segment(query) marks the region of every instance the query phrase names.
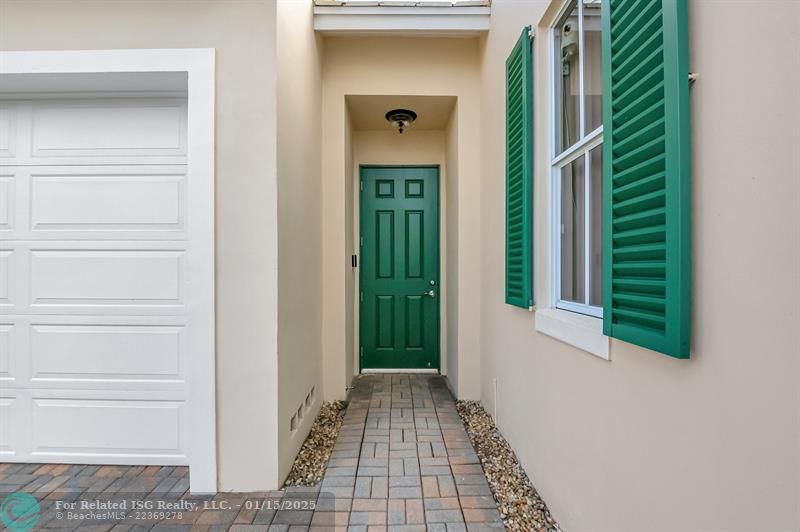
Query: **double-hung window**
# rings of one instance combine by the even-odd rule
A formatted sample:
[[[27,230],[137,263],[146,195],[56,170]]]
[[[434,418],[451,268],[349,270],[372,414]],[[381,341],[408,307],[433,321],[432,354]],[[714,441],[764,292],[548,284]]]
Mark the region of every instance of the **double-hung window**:
[[[552,211],[554,215],[553,255],[553,298],[557,308],[598,317],[603,315],[603,82],[600,0],[579,0],[568,5],[552,30],[553,127],[552,132]]]
[[[533,187],[530,120],[533,115],[532,80],[549,77],[552,83],[550,151],[552,232],[552,300],[556,308],[602,319],[602,334],[679,358],[689,357],[691,340],[691,138],[689,89],[687,0],[570,0],[550,28],[550,76],[531,75],[530,43],[525,28],[506,62],[507,107],[506,112],[506,302],[521,307],[532,306]],[[594,329],[594,320],[559,312],[545,312],[537,318],[537,330],[563,333],[565,323],[577,324],[582,330]]]

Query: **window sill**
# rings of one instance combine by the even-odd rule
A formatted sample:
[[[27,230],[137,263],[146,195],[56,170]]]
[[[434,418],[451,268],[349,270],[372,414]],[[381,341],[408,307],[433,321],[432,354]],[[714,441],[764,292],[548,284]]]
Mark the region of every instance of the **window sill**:
[[[538,309],[535,314],[535,327],[537,331],[585,351],[606,360],[610,360],[609,343],[609,338],[602,333],[602,319],[578,314],[573,312],[556,309]]]

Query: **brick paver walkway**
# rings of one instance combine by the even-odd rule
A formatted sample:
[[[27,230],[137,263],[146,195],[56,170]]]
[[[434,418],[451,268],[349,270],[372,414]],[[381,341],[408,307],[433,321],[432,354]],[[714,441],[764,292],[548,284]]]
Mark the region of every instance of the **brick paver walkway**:
[[[455,404],[442,376],[405,375],[373,375],[357,377],[345,419],[322,483],[316,487],[247,494],[224,493],[200,498],[187,493],[187,469],[182,467],[100,466],[33,464],[0,464],[0,498],[13,491],[28,491],[41,502],[42,514],[37,527],[88,530],[218,531],[299,532],[313,531],[372,532],[471,532],[498,531],[504,528],[478,459],[455,409]],[[127,502],[125,510],[81,508],[85,500],[94,505],[96,501]],[[134,509],[132,501],[150,501],[152,508]],[[76,509],[63,508],[64,502],[75,501]],[[60,513],[56,501],[62,501]]]
[[[399,532],[503,530],[502,524],[486,479],[455,408],[455,403],[442,377],[428,375],[369,375],[356,379],[350,405],[321,486],[321,502],[326,494],[336,495],[343,510],[350,510],[349,515],[327,517],[322,503],[311,521],[312,525],[324,518],[343,520],[349,517],[350,531],[395,531]]]

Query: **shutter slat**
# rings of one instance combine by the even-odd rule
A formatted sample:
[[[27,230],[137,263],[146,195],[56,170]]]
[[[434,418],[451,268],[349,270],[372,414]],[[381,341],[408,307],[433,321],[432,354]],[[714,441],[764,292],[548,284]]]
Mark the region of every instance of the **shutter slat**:
[[[624,107],[636,100],[641,93],[642,87],[651,87],[663,81],[663,71],[659,69],[652,69],[652,70],[642,72],[637,81],[628,84],[628,88],[622,91],[617,100],[617,107]]]
[[[623,16],[632,10],[638,10],[643,2],[648,0],[637,0],[633,1],[627,0],[610,0],[614,8],[613,12],[614,14],[612,19],[615,24],[619,22],[619,18]]]
[[[651,312],[663,317],[665,307],[665,298],[662,296],[633,294],[622,291],[616,291],[614,297],[616,302],[625,307],[639,309],[647,312]]]
[[[616,245],[628,245],[663,241],[664,234],[667,226],[662,224],[653,226],[619,231],[615,229],[613,240]]]
[[[624,43],[612,51],[616,54],[623,57],[633,51],[638,47],[643,46],[645,42],[652,38],[661,31],[661,15],[657,8],[657,4],[653,4],[649,7],[650,12],[642,11],[641,17],[647,13],[647,20],[638,26],[630,26],[636,33],[632,35],[626,41],[624,35],[619,35],[618,42]]]
[[[654,244],[649,244],[626,246],[619,246],[614,249],[614,254],[621,257],[633,255],[645,255],[643,254],[659,255],[662,260],[665,249],[664,243],[656,243]]]
[[[612,80],[616,83],[622,81],[628,74],[637,69],[639,65],[645,62],[651,54],[663,52],[663,36],[661,32],[657,32],[652,35],[644,44],[628,56],[624,56],[619,65],[611,65],[615,72]]]
[[[532,106],[532,52],[529,34],[530,27],[526,27],[511,52],[506,62],[506,267],[505,301],[511,305],[527,308],[532,304]]]
[[[634,292],[638,293],[664,295],[666,283],[662,280],[646,279],[640,278],[642,279],[617,278],[614,283],[615,288],[619,288],[623,292]]]
[[[612,179],[615,186],[627,185],[654,175],[664,172],[666,159],[664,154],[659,154],[613,176]]]
[[[625,75],[614,81],[613,89],[618,91],[620,87],[626,87],[647,74],[647,73],[660,68],[660,63],[663,56],[663,49],[660,47],[652,51],[639,62],[626,71]]]
[[[629,119],[633,118],[654,103],[663,98],[663,91],[664,87],[663,82],[660,81],[652,86],[648,87],[646,91],[639,94],[636,98],[631,101],[619,102],[612,109],[616,118],[617,123],[623,123]]]
[[[615,153],[623,153],[642,142],[653,141],[661,137],[665,134],[665,121],[663,117],[657,120],[652,121],[640,128],[636,136],[632,135],[618,143],[615,147]]]
[[[641,129],[651,123],[663,118],[663,103],[659,100],[649,107],[640,112],[640,113],[623,124],[616,129],[618,135],[622,138],[632,137],[632,133]]]
[[[663,153],[664,135],[651,140],[644,138],[639,139],[639,143],[635,143],[635,149],[630,149],[620,156],[618,155],[613,164],[614,169],[620,172],[636,167],[641,164],[651,161],[657,158]]]
[[[604,130],[604,315],[604,334],[679,358],[689,357],[691,300],[690,163],[686,0],[611,0],[603,2]]]
[[[656,223],[663,224],[665,221],[665,216],[666,210],[662,207],[652,209],[623,216],[615,217],[615,229],[621,231],[628,229],[643,228],[649,228]]]
[[[665,327],[666,318],[662,314],[634,309],[629,308],[619,307],[616,313],[617,319],[627,319],[629,325],[636,325],[655,330],[660,334]]]
[[[614,28],[625,28],[632,16],[641,11],[642,7],[653,1],[651,0],[632,0],[634,1],[619,2],[617,8],[618,11],[612,14],[614,21]]]
[[[665,199],[665,192],[663,188],[649,193],[639,194],[627,200],[617,202],[614,207],[615,209],[615,214],[626,215],[641,211],[658,206],[664,205]]]

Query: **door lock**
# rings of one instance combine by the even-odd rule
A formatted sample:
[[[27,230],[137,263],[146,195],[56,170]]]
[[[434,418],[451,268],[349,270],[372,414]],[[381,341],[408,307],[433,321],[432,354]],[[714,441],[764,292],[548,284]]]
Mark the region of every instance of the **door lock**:
[[[421,295],[424,295],[429,297],[434,298],[436,297],[436,293],[435,290],[431,289],[431,290],[425,292]]]

